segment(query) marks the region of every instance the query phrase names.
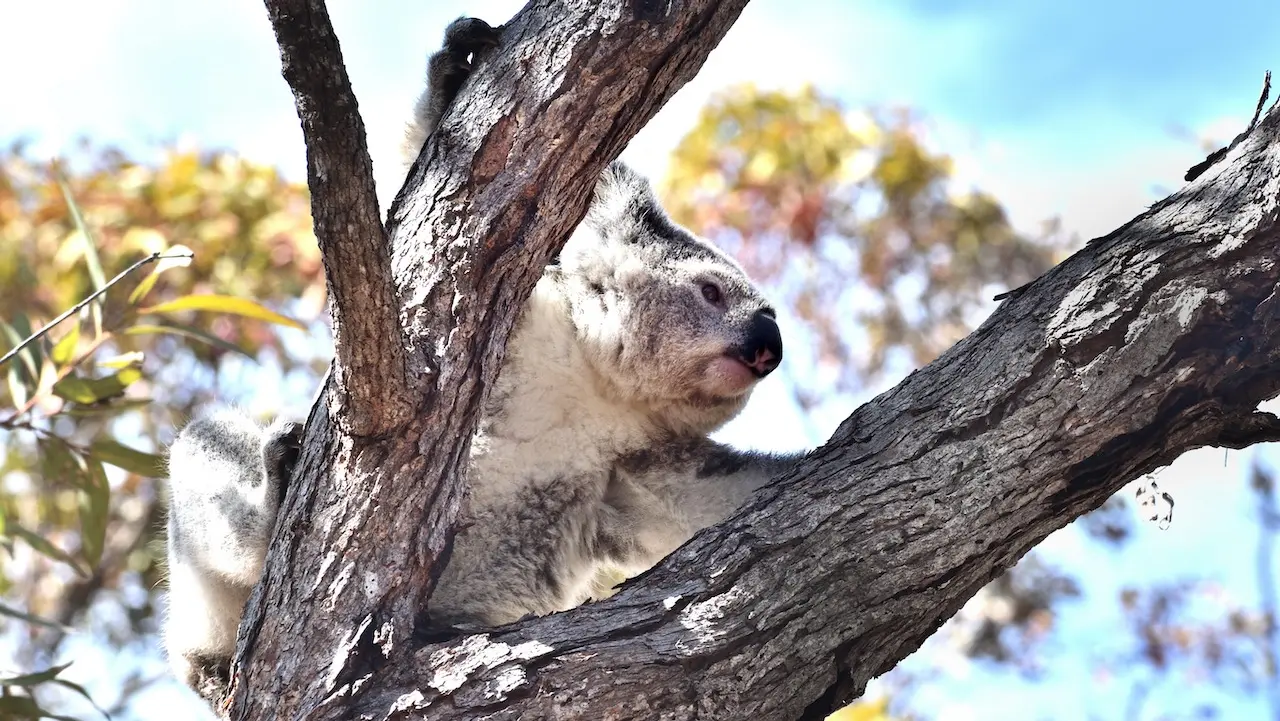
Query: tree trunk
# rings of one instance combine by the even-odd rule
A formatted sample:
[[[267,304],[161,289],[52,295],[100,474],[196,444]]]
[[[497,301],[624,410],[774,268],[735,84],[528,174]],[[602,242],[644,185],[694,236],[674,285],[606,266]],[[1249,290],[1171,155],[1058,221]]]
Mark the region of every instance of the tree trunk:
[[[267,568],[242,623],[231,713],[234,718],[820,719],[916,648],[972,595],[1048,534],[1101,503],[1125,483],[1203,445],[1239,446],[1280,437],[1280,421],[1254,408],[1280,391],[1280,113],[1273,109],[1253,133],[1193,184],[1077,254],[1005,303],[980,328],[933,363],[858,410],[796,470],[763,489],[732,519],[701,534],[610,600],[481,634],[440,641],[414,631],[447,554],[464,484],[469,440],[516,313],[548,259],[580,218],[599,170],[703,62],[746,1],[531,3],[508,24],[421,155],[383,230],[378,224],[363,130],[321,0],[267,0],[306,135],[316,230],[329,275],[336,340],[334,372],[308,424],[304,455],[277,528]]]

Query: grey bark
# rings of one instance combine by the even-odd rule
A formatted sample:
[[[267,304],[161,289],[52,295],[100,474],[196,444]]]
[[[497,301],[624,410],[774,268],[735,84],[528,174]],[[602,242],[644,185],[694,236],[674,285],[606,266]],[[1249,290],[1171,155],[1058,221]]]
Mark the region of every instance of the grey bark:
[[[431,139],[388,215],[386,230],[375,226],[377,207],[359,115],[322,0],[267,0],[287,79],[293,89],[307,146],[313,217],[328,276],[336,339],[333,373],[308,424],[302,459],[282,513],[264,575],[242,622],[230,711],[234,718],[344,717],[362,677],[412,647],[412,634],[449,548],[465,483],[465,461],[484,396],[496,375],[516,312],[584,209],[601,170],[674,92],[694,75],[744,7],[746,0],[691,0],[676,4],[624,1],[571,3],[534,0],[503,28],[500,46],[487,53]],[[424,60],[433,42],[424,39]]]
[[[462,464],[484,390],[494,377],[514,314],[562,236],[580,219],[588,189],[601,167],[699,65],[742,7],[709,1],[670,5],[533,3],[508,25],[411,174],[388,222],[392,276],[412,414],[403,418],[396,401],[366,425],[341,422],[343,388],[332,383],[310,420],[303,460],[279,525],[268,567],[242,624],[232,715],[237,718],[752,719],[822,718],[912,651],[966,600],[1052,531],[1100,504],[1125,483],[1203,445],[1239,446],[1280,438],[1280,421],[1254,408],[1280,390],[1280,114],[1273,109],[1254,131],[1199,180],[1078,253],[1003,304],[986,323],[942,357],[855,412],[824,447],[760,492],[731,520],[705,531],[610,600],[482,634],[439,640],[413,632],[447,548],[464,481]],[[267,0],[310,10],[305,22],[327,24],[317,2]],[[341,234],[321,240],[323,249],[348,242]],[[334,141],[314,131],[307,144]]]

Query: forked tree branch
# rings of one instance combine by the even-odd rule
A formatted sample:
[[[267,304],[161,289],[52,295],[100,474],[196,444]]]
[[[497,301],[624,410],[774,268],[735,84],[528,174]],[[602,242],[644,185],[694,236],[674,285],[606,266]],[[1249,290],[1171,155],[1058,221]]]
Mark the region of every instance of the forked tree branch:
[[[466,719],[819,719],[859,695],[867,683],[913,651],[968,599],[1054,530],[1101,504],[1124,484],[1204,445],[1241,446],[1280,439],[1280,419],[1254,409],[1280,389],[1280,113],[1274,109],[1249,138],[1202,178],[1106,237],[1096,240],[998,309],[981,327],[933,363],[855,412],[802,466],[759,492],[732,520],[706,531],[608,601],[444,643],[423,643],[369,678],[351,712],[363,718]]]
[[[468,440],[518,307],[564,235],[582,215],[590,186],[603,165],[702,61],[742,8],[740,3],[556,3],[534,2],[504,28],[501,46],[486,57],[427,148],[390,216],[392,276],[414,412],[393,431],[375,438],[339,431],[324,405],[314,411],[301,467],[278,526],[265,577],[245,612],[232,714],[237,718],[816,719],[860,693],[866,682],[910,653],[969,597],[1052,531],[1100,504],[1125,483],[1201,445],[1239,446],[1276,437],[1280,422],[1253,409],[1280,389],[1280,113],[1272,110],[1250,135],[1194,184],[1078,253],[1012,299],[957,347],[859,410],[794,472],[761,490],[735,518],[706,531],[610,600],[483,634],[440,642],[414,635],[416,616],[429,595],[459,502]],[[326,73],[337,57],[307,61]],[[328,26],[321,12],[304,20]]]
[[[425,149],[390,213],[386,233],[378,226],[361,125],[322,0],[266,0],[282,49],[285,75],[297,96],[306,140],[316,229],[333,297],[336,348],[333,378],[310,420],[302,459],[277,527],[267,568],[242,622],[231,713],[238,718],[343,717],[370,671],[406,649],[447,551],[465,484],[465,463],[481,406],[497,372],[517,311],[570,230],[580,221],[598,174],[669,97],[695,73],[740,13],[747,0],[691,0],[675,3],[533,1],[503,27],[500,45],[484,57]],[[388,297],[394,299],[395,317],[387,312]],[[424,59],[434,42],[424,38]]]

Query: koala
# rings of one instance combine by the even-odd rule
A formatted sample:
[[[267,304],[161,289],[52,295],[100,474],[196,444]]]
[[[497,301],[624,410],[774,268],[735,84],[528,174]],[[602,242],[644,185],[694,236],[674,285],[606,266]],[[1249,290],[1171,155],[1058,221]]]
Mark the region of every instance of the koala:
[[[707,437],[742,410],[754,386],[778,366],[784,352],[775,312],[736,261],[668,219],[646,180],[617,161],[606,168],[594,189],[588,212],[536,285],[519,318],[471,447],[468,502],[452,554],[426,610],[432,626],[490,627],[571,608],[609,593],[601,578],[640,574],[705,527],[723,520],[765,482],[794,465],[800,457],[737,451]],[[263,427],[233,411],[223,411],[184,427],[170,451],[170,611],[165,623],[167,647],[176,674],[212,701],[221,697],[244,603],[261,572],[273,524],[297,456],[301,426],[285,422]],[[417,104],[405,143],[411,163],[472,70],[470,57],[495,45],[498,31],[478,20],[461,18],[446,30],[444,49],[430,57],[427,88]]]

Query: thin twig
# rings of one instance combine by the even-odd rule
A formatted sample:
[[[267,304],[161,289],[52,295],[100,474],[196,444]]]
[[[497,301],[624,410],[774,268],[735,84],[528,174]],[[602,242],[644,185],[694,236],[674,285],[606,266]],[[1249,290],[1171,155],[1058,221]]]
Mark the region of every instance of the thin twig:
[[[138,261],[118,274],[89,296],[45,325],[39,330],[24,340],[0,358],[0,367],[17,355],[21,350],[43,336],[63,321],[77,313],[135,270],[145,265],[159,260],[184,258],[189,259],[194,257],[191,252],[181,254],[167,255],[157,252]]]

